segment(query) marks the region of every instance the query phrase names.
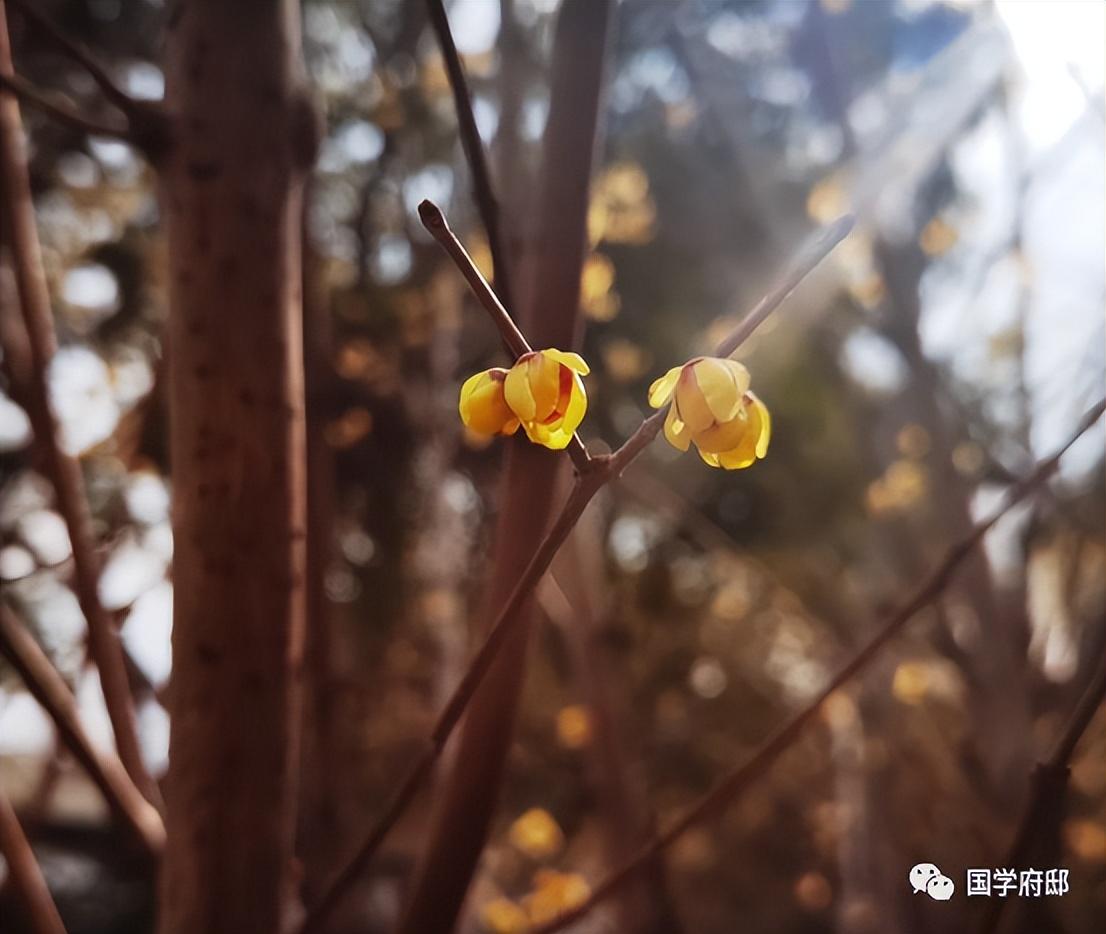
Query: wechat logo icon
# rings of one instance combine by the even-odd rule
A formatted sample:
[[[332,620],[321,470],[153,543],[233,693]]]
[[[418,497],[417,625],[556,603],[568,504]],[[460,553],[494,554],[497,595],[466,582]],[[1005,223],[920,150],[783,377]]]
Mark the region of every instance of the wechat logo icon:
[[[948,901],[955,892],[955,885],[950,878],[942,874],[940,870],[934,863],[919,863],[910,870],[908,878],[914,894],[923,892],[933,899],[940,901]]]

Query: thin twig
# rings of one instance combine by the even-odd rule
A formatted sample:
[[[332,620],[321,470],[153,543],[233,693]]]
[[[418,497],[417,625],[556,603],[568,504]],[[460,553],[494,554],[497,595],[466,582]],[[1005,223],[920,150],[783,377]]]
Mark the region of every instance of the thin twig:
[[[96,122],[85,117],[76,110],[72,104],[60,95],[48,94],[38,90],[29,82],[17,75],[0,72],[0,91],[7,90],[26,104],[39,110],[52,117],[61,123],[87,134],[132,141],[132,133],[128,128]]]
[[[579,473],[558,517],[526,567],[463,678],[440,715],[428,743],[418,760],[412,766],[359,849],[316,905],[311,908],[298,934],[310,934],[319,930],[337,904],[372,861],[373,856],[427,777],[485,674],[511,630],[517,609],[529,598],[592,497],[608,482],[617,478],[659,432],[664,416],[664,410],[643,421],[635,433],[614,453],[591,458],[585,471]],[[800,253],[781,278],[781,284],[770,292],[737,327],[738,341],[728,337],[721,347],[729,346],[732,353],[772,311],[779,307],[803,277],[815,268],[848,232],[851,224],[844,218],[823,231]],[[451,232],[439,208],[425,201],[419,208],[424,224],[447,249],[505,336],[521,347],[528,347],[526,340],[502,310],[500,303]]]
[[[427,0],[429,18],[440,48],[453,95],[458,121],[460,139],[469,165],[477,208],[486,231],[494,269],[493,275],[495,288],[507,308],[515,307],[507,254],[500,224],[500,207],[493,188],[486,156],[475,118],[471,97],[460,58],[453,39],[442,0]]]
[[[34,854],[8,798],[0,787],[0,851],[7,865],[7,871],[17,895],[23,902],[32,931],[36,934],[65,934],[65,929]]]
[[[1098,669],[1085,690],[1047,759],[1037,764],[1031,776],[1029,796],[1020,817],[1010,846],[1001,866],[1016,869],[1025,868],[1035,841],[1047,828],[1050,815],[1061,819],[1070,773],[1069,764],[1076,747],[1106,695],[1106,667],[1100,659]],[[979,928],[979,934],[992,934],[998,927],[1006,899],[990,899]]]
[[[870,663],[916,613],[941,595],[960,563],[973,552],[989,530],[1015,505],[1046,481],[1055,471],[1062,456],[1106,411],[1105,398],[1086,414],[1069,440],[1054,454],[1040,462],[1032,473],[1009,489],[1003,504],[984,520],[974,525],[964,537],[952,546],[935,569],[883,626],[851,659],[809,704],[778,729],[743,763],[729,774],[667,829],[648,844],[633,858],[601,882],[586,901],[534,930],[533,934],[551,934],[577,921],[627,881],[689,829],[731,804],[797,740],[828,698]]]
[[[8,607],[0,604],[0,654],[7,658],[30,692],[54,722],[61,740],[101,792],[112,811],[127,825],[144,848],[154,856],[159,855],[164,843],[165,833],[160,816],[142,796],[127,774],[120,761],[112,754],[98,750],[90,740],[81,725],[75,700],[68,686],[36,641]]]
[[[85,69],[107,99],[125,114],[129,116],[139,110],[143,104],[123,91],[119,86],[108,74],[105,68],[86,48],[65,35],[30,4],[23,0],[8,0],[9,4],[16,9],[42,32],[68,57]]]
[[[121,759],[135,785],[156,808],[160,806],[160,792],[143,764],[136,728],[133,705],[119,635],[99,600],[98,583],[100,568],[95,549],[92,523],[79,462],[60,448],[57,420],[50,404],[46,376],[56,345],[51,305],[43,266],[23,144],[22,124],[17,100],[0,94],[0,184],[4,205],[3,220],[32,365],[28,414],[37,442],[46,454],[46,470],[56,492],[58,508],[66,522],[74,561],[76,594],[88,626],[90,651],[97,665],[104,697]],[[12,76],[12,61],[3,4],[0,0],[0,74]]]
[[[418,207],[419,216],[424,226],[448,253],[495,324],[508,348],[516,358],[534,350],[511,317],[495,292],[488,283],[450,227],[441,209],[431,201],[425,199]],[[589,468],[590,457],[578,434],[574,434],[567,450],[578,473],[582,473]]]

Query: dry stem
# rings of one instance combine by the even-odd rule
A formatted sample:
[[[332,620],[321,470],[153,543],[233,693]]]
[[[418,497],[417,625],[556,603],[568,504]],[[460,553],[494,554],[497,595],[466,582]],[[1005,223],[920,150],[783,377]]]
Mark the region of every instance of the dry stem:
[[[514,307],[514,294],[509,273],[509,264],[500,222],[500,206],[493,189],[486,157],[475,118],[470,94],[462,65],[449,26],[443,0],[427,0],[429,18],[442,53],[457,112],[460,138],[471,173],[475,199],[487,236],[493,263],[495,288],[506,307]]]
[[[960,563],[971,554],[989,530],[1014,506],[1048,479],[1069,447],[1100,418],[1106,407],[1105,399],[1086,414],[1069,440],[1054,454],[1040,462],[1032,473],[1009,489],[1004,503],[986,519],[974,525],[965,536],[951,547],[936,568],[884,625],[851,659],[811,702],[768,738],[753,755],[723,779],[669,828],[649,843],[633,858],[601,882],[585,902],[536,929],[532,934],[553,934],[583,917],[689,829],[729,805],[774,763],[777,758],[797,740],[828,698],[870,663],[915,614],[941,595]]]
[[[80,722],[74,697],[67,684],[31,635],[7,607],[0,604],[0,653],[11,663],[29,691],[52,719],[64,744],[100,790],[112,811],[126,824],[144,848],[153,856],[159,855],[164,844],[165,832],[160,816],[142,796],[127,774],[121,762],[112,754],[99,751],[88,738]]]
[[[120,757],[136,786],[155,807],[160,807],[160,792],[143,764],[135,724],[134,711],[120,640],[113,623],[98,599],[99,566],[80,466],[75,458],[63,452],[57,437],[58,425],[49,401],[46,376],[56,345],[51,306],[42,261],[22,140],[22,125],[17,101],[0,94],[0,187],[4,195],[6,233],[30,354],[31,370],[29,414],[36,438],[46,453],[46,467],[71,539],[75,570],[75,590],[89,629],[89,648],[96,662]],[[0,0],[0,74],[10,79],[13,73],[4,6]]]
[[[299,934],[317,932],[338,902],[368,866],[378,848],[427,777],[486,672],[511,631],[516,612],[534,590],[589,502],[606,483],[617,478],[659,433],[667,410],[663,409],[642,422],[633,435],[612,454],[587,458],[554,524],[534,554],[469,667],[439,717],[426,748],[408,772],[361,847],[308,915]],[[732,353],[785,300],[804,277],[811,272],[848,233],[853,220],[845,216],[824,229],[801,250],[775,286],[720,345],[717,352]],[[434,203],[424,200],[419,209],[423,222],[450,254],[511,347],[527,348],[528,344],[448,226],[444,215]]]
[[[65,930],[34,854],[8,798],[0,788],[0,853],[4,858],[14,889],[23,902],[34,934],[65,934]]]

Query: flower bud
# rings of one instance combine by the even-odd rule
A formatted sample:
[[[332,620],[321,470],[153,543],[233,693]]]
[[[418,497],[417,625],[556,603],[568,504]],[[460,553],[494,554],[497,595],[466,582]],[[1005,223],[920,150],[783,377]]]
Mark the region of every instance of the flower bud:
[[[513,435],[519,426],[519,421],[506,402],[504,387],[508,371],[502,368],[492,368],[473,375],[462,384],[459,400],[459,414],[464,424],[473,432],[479,435]]]

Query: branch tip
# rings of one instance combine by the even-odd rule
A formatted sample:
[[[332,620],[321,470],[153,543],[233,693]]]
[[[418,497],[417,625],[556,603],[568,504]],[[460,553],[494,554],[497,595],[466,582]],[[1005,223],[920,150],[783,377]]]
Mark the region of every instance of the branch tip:
[[[443,211],[430,199],[424,199],[418,206],[418,212],[420,219],[424,226],[433,234],[440,230],[449,230]]]

